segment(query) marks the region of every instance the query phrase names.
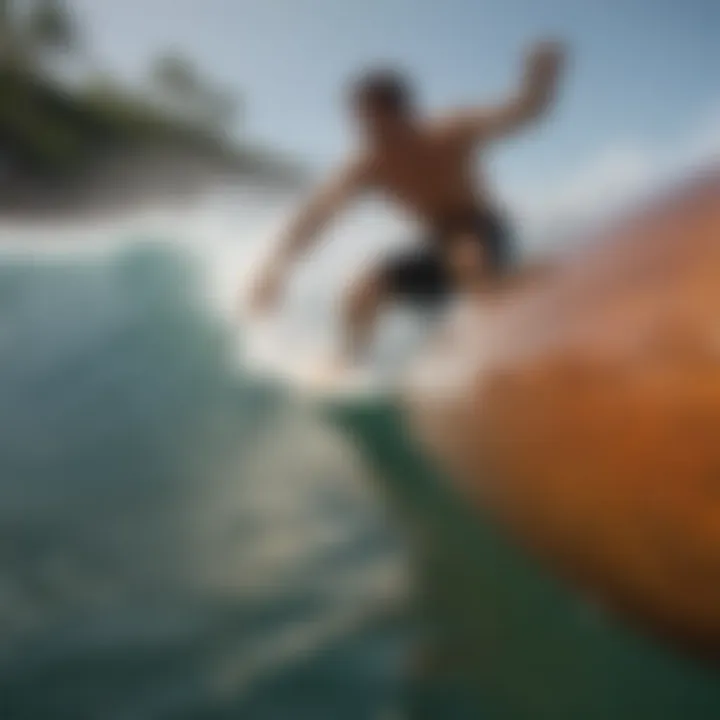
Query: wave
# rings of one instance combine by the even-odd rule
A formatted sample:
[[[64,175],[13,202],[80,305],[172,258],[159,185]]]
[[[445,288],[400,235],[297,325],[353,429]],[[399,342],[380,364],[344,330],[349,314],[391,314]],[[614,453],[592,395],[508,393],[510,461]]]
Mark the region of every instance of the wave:
[[[389,625],[387,606],[400,601],[397,544],[365,491],[358,465],[320,423],[287,400],[279,389],[255,382],[235,365],[232,333],[207,306],[202,266],[171,245],[142,242],[99,259],[76,254],[59,257],[18,256],[0,266],[0,566],[0,688],[5,716],[16,718],[94,718],[219,717],[228,712],[264,716],[298,700],[291,690],[310,672],[310,687],[322,687],[338,653],[345,668],[346,698],[315,696],[298,705],[300,716],[314,717],[349,703],[361,709],[385,703],[393,689],[392,655],[402,638],[380,629]],[[378,661],[388,670],[378,677]]]
[[[206,278],[197,262],[171,245],[140,242],[99,259],[69,254],[61,258],[18,257],[0,266],[0,665],[0,691],[6,716],[14,718],[224,718],[372,718],[398,707],[428,717],[707,718],[720,707],[716,677],[677,658],[617,623],[542,572],[487,519],[468,509],[410,434],[400,403],[392,395],[364,403],[338,402],[315,406],[294,401],[287,389],[246,372],[237,362],[234,333],[207,305]],[[418,640],[427,648],[431,668],[408,683],[403,671]]]

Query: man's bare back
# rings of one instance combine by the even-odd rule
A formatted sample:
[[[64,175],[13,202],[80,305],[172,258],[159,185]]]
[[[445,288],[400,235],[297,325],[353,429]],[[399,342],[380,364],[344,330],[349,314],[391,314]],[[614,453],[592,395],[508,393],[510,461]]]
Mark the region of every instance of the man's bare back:
[[[564,54],[558,43],[542,43],[533,48],[526,61],[525,76],[519,92],[496,106],[464,109],[433,120],[419,117],[404,79],[392,72],[371,73],[360,80],[351,96],[353,116],[361,132],[360,151],[317,190],[293,220],[254,289],[252,301],[256,308],[266,308],[276,302],[294,259],[307,249],[330,219],[351,200],[367,192],[380,193],[423,224],[427,235],[414,251],[386,259],[359,278],[350,288],[345,305],[345,355],[354,355],[367,345],[377,311],[388,298],[424,303],[445,298],[450,292],[474,288],[480,280],[508,268],[508,234],[485,185],[475,174],[476,152],[540,118],[554,101]]]

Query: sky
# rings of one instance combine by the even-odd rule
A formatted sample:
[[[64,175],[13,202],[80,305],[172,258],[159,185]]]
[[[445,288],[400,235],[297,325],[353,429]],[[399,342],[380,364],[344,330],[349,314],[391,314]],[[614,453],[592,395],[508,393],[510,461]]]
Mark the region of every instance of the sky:
[[[599,175],[606,189],[634,182],[703,143],[695,135],[713,135],[720,126],[720,85],[716,77],[720,62],[720,2],[713,0],[384,0],[73,0],[99,64],[139,82],[151,57],[162,50],[179,49],[191,56],[205,73],[242,94],[246,103],[245,133],[261,141],[288,150],[321,167],[341,157],[350,140],[341,102],[343,82],[367,64],[394,62],[414,75],[426,108],[434,110],[450,105],[493,102],[518,87],[523,49],[534,40],[550,35],[567,41],[573,58],[558,106],[550,120],[492,153],[493,170],[501,186],[513,197],[541,196],[550,187],[572,189],[582,177],[586,195],[593,196],[592,175]]]

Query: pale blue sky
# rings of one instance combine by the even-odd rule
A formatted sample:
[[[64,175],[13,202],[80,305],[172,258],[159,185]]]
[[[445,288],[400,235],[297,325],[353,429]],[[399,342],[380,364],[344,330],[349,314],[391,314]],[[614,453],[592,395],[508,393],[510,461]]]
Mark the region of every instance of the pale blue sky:
[[[604,147],[627,143],[673,144],[719,105],[720,89],[717,72],[720,67],[720,2],[714,0],[75,0],[89,29],[96,54],[107,65],[137,79],[150,56],[160,49],[175,46],[185,49],[210,74],[243,92],[248,101],[247,126],[251,135],[289,149],[322,164],[340,155],[347,139],[339,92],[343,80],[365,64],[380,61],[396,61],[416,76],[425,104],[431,107],[498,98],[517,81],[523,44],[548,32],[563,37],[574,47],[574,64],[553,121],[500,153],[503,179],[519,187],[555,182]]]

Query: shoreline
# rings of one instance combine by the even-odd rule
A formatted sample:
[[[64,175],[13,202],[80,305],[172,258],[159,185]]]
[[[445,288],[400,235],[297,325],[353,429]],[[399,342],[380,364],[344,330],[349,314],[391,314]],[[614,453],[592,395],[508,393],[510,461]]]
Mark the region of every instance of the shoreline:
[[[242,161],[234,164],[202,157],[196,153],[173,150],[146,149],[116,155],[113,159],[99,160],[92,169],[71,177],[48,180],[0,177],[0,222],[42,221],[47,222],[117,215],[159,202],[186,204],[195,201],[215,187],[251,185],[273,194],[293,192],[303,186],[302,173],[279,166],[242,168]]]

